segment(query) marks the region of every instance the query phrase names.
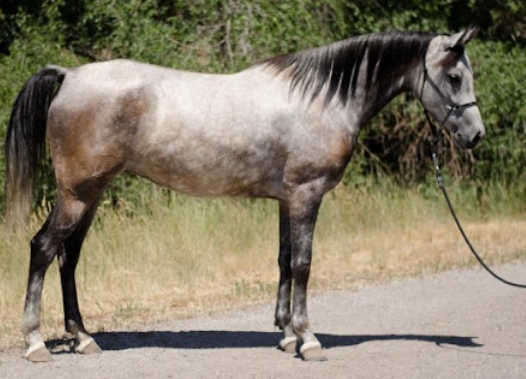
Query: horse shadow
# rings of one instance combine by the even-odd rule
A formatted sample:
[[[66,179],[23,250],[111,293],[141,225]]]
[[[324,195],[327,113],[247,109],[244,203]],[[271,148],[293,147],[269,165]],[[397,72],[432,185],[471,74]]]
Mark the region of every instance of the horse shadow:
[[[149,331],[145,332],[131,331],[99,332],[92,335],[103,350],[112,351],[145,348],[192,349],[215,349],[277,347],[281,335],[277,332],[239,331],[212,331]],[[359,335],[343,335],[318,333],[317,336],[326,350],[338,347],[353,346],[375,341],[413,341],[433,343],[438,346],[449,345],[460,347],[480,347],[484,345],[474,342],[475,337],[452,336],[442,335],[399,334]],[[48,341],[48,345],[52,348],[71,343],[63,339]]]

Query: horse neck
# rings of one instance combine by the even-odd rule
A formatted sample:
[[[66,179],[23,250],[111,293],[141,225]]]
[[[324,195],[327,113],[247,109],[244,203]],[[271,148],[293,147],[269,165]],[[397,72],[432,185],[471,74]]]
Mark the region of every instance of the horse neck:
[[[365,124],[397,96],[405,92],[413,92],[415,96],[419,96],[418,91],[418,84],[423,73],[423,69],[417,62],[401,67],[393,66],[391,72],[385,76],[387,80],[380,81],[375,77],[369,90],[362,88],[363,92],[363,96],[361,96],[359,101],[351,101],[347,104],[352,108],[360,108],[358,109],[351,109],[351,112],[360,114],[358,123],[361,127]]]

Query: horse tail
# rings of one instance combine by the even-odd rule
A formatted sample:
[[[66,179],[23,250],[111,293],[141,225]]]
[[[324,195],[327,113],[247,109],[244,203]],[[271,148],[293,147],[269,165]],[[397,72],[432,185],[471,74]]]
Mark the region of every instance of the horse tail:
[[[15,101],[7,129],[5,148],[5,187],[6,209],[5,218],[6,224],[12,228],[22,225],[27,222],[30,212],[33,193],[37,175],[45,156],[46,147],[45,143],[48,112],[51,102],[66,74],[66,69],[55,66],[50,66],[43,69],[33,76],[26,82]]]

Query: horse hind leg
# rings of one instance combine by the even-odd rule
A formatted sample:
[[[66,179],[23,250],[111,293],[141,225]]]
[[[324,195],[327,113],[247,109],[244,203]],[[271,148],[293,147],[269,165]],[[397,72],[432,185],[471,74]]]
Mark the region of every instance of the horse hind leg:
[[[82,245],[95,215],[98,204],[98,200],[91,207],[82,218],[79,224],[69,237],[66,238],[63,249],[59,251],[58,258],[61,280],[63,299],[64,318],[65,330],[76,338],[77,342],[75,350],[82,354],[95,354],[103,352],[93,338],[89,335],[84,326],[81,314],[79,308],[75,277],[75,270],[78,263]]]
[[[48,236],[47,230],[49,230],[50,221],[54,214],[53,210],[43,227],[31,241],[31,254],[28,284],[25,301],[22,330],[29,346],[25,356],[29,360],[35,362],[42,362],[52,360],[52,356],[46,347],[40,332],[40,310],[42,291],[45,273],[54,258],[56,249],[59,245],[55,242],[57,237]]]
[[[29,346],[25,356],[30,361],[39,362],[52,360],[52,356],[46,347],[40,331],[40,319],[42,292],[45,274],[56,254],[63,249],[63,243],[76,229],[86,210],[86,204],[65,191],[59,191],[57,202],[43,226],[31,241],[31,253],[28,283],[25,301],[22,330]]]

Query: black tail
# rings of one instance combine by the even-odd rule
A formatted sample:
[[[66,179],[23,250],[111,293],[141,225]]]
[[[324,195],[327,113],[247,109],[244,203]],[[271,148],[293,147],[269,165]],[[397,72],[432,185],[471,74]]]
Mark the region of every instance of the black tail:
[[[5,221],[12,226],[21,225],[26,222],[30,212],[34,185],[40,165],[45,155],[45,144],[48,109],[59,85],[63,80],[66,74],[66,69],[54,66],[43,69],[28,80],[19,94],[14,104],[7,130],[5,147],[6,167],[5,191],[6,201],[6,212]]]

